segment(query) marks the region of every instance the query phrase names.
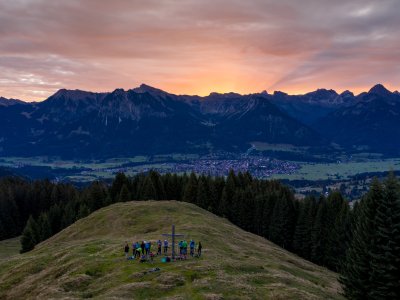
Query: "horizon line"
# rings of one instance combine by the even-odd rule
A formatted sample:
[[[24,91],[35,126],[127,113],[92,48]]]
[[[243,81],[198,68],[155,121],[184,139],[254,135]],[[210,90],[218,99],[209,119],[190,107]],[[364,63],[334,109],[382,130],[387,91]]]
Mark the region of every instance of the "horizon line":
[[[320,90],[333,91],[339,95],[343,94],[345,92],[350,92],[356,97],[364,93],[368,92],[372,89],[377,86],[381,86],[385,89],[392,93],[400,92],[397,89],[393,90],[388,89],[384,84],[380,83],[375,84],[367,91],[365,90],[356,94],[349,89],[343,89],[341,92],[331,88],[317,88],[317,89],[302,93],[300,92],[289,93],[284,91],[278,90],[274,90],[271,94],[267,90],[263,90],[258,92],[246,93],[242,93],[233,91],[223,92],[218,92],[212,91],[207,94],[203,95],[195,94],[181,94],[177,93],[169,92],[163,89],[159,88],[143,83],[138,86],[133,88],[126,89],[122,88],[116,88],[111,91],[93,91],[80,89],[76,89],[60,88],[46,98],[39,100],[26,100],[24,99],[11,97],[11,98],[4,97],[0,95],[0,99],[1,98],[9,100],[13,100],[22,101],[28,103],[39,103],[45,101],[56,94],[61,91],[75,91],[91,93],[99,94],[106,93],[112,93],[118,90],[122,90],[125,92],[133,90],[137,90],[143,88],[147,88],[162,92],[168,94],[177,96],[181,96],[198,97],[203,98],[208,97],[214,94],[224,95],[229,94],[236,94],[242,96],[252,95],[257,94],[261,94],[265,93],[269,95],[273,95],[277,93],[281,93],[285,94],[289,96],[303,96],[307,94],[315,92]]]

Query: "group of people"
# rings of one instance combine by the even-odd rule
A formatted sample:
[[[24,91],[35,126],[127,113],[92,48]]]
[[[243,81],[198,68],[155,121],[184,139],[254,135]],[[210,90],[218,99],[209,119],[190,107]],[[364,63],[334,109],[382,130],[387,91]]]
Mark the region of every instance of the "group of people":
[[[151,251],[152,243],[149,241],[143,241],[141,242],[134,242],[132,245],[132,256],[129,255],[130,249],[128,242],[125,242],[124,252],[127,259],[138,259],[142,262],[149,260],[147,259],[153,260],[155,254]],[[169,243],[167,239],[163,241],[159,240],[157,242],[157,255],[161,255],[163,249],[163,253],[166,257],[168,254]],[[188,244],[186,240],[183,240],[178,243],[179,251],[179,257],[182,259],[186,259],[187,253]],[[196,242],[192,239],[189,244],[190,252],[190,256],[195,257]],[[197,245],[197,257],[201,257],[202,246],[201,241]]]
[[[154,255],[151,251],[151,247],[152,245],[150,241],[134,242],[132,245],[132,256],[129,255],[130,249],[128,242],[126,240],[124,250],[125,256],[126,258],[131,260],[138,259],[142,262],[149,260],[147,259],[153,260]]]
[[[178,243],[179,249],[179,255],[183,257],[184,258],[186,258],[187,254],[187,252],[188,244],[186,240],[182,240]],[[196,247],[195,241],[192,239],[189,244],[190,252],[190,256],[192,257],[196,254],[194,254]],[[202,246],[201,242],[199,242],[197,246],[197,256],[199,257],[201,256]]]

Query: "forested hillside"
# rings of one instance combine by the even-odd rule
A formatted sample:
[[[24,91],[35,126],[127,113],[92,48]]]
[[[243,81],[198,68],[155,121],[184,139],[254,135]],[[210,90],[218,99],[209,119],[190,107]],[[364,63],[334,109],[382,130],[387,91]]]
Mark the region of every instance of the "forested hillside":
[[[37,244],[78,220],[103,207],[113,203],[134,200],[167,200],[174,199],[195,204],[211,212],[224,217],[245,230],[267,238],[279,246],[295,253],[317,264],[343,274],[342,282],[346,287],[345,291],[349,296],[358,288],[354,281],[358,282],[366,270],[370,270],[376,280],[388,281],[387,289],[397,295],[389,286],[399,278],[399,258],[400,192],[398,180],[391,174],[383,184],[375,181],[369,193],[350,210],[349,203],[336,191],[325,197],[308,197],[302,200],[295,199],[292,190],[277,181],[259,180],[246,173],[235,174],[232,170],[227,178],[205,176],[168,174],[164,176],[152,171],[132,177],[127,177],[122,173],[118,174],[110,186],[100,182],[95,182],[83,189],[78,189],[70,185],[52,183],[48,181],[27,182],[19,179],[3,179],[0,183],[1,189],[1,209],[0,230],[2,240],[22,233],[21,252],[31,251]],[[364,281],[367,286],[373,286],[369,275]]]

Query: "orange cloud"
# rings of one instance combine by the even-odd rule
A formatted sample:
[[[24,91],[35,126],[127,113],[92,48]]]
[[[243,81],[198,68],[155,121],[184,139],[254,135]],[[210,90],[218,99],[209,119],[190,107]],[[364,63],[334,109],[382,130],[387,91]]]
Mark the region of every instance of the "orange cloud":
[[[198,1],[194,0],[136,1],[126,0],[108,1],[104,0],[70,1],[31,0],[19,1],[7,0],[0,2],[0,95],[27,100],[43,100],[60,88],[106,91],[121,87],[127,89],[137,86],[143,82],[179,94],[195,94],[206,95],[213,91],[248,93],[277,89],[292,93],[301,93],[320,88],[333,88],[339,91],[347,89],[360,93],[379,81],[396,90],[400,80],[399,57],[400,38],[398,34],[400,1],[388,0],[340,0],[336,1],[318,0],[284,0],[280,1],[264,0],[212,0]]]

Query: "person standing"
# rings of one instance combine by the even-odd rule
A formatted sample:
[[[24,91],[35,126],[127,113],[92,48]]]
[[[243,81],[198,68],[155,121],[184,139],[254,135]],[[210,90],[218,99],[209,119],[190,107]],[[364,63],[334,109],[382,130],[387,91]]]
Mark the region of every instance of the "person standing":
[[[164,255],[167,255],[168,249],[168,240],[164,240]]]
[[[190,241],[190,256],[193,257],[194,255],[195,243],[193,239]]]
[[[161,250],[162,244],[161,240],[158,240],[157,245],[157,255],[161,255]]]
[[[139,259],[141,258],[143,252],[142,251],[142,247],[139,246],[136,250],[136,254]]]
[[[144,256],[145,252],[145,243],[146,242],[142,241],[141,246],[141,252]]]
[[[151,247],[151,242],[149,241],[147,242],[145,242],[145,254],[147,257],[150,253]]]
[[[129,246],[127,241],[126,241],[124,249],[126,259],[127,257],[128,259],[129,253]]]
[[[140,244],[141,243],[137,242],[135,244],[135,258],[138,256],[140,256],[139,252],[139,248],[141,250]]]
[[[183,252],[183,254],[186,260],[187,250],[188,244],[186,240],[184,240],[182,244]]]
[[[178,245],[179,247],[179,255],[182,255],[183,251],[183,241],[181,241],[183,240],[179,241]]]
[[[198,247],[198,254],[197,252],[198,256],[199,257],[200,257],[202,252],[202,245],[200,241],[199,240]]]
[[[135,257],[136,257],[136,244],[134,241],[132,244],[132,256]]]

